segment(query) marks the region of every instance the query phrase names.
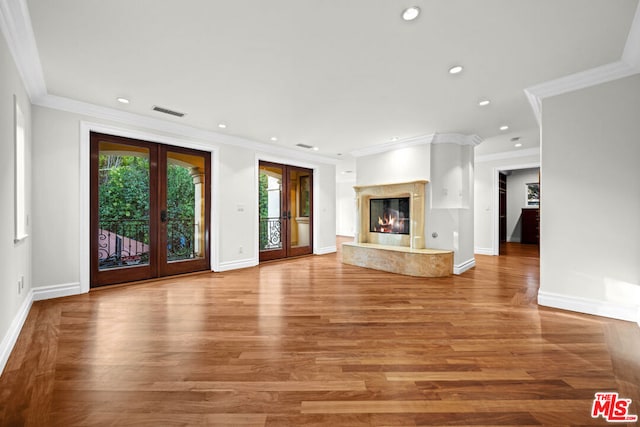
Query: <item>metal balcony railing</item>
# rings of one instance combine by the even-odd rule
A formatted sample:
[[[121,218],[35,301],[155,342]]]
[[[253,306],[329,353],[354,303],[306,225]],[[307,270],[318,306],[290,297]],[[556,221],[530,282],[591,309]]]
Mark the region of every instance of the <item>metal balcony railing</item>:
[[[280,248],[282,247],[281,238],[281,219],[278,217],[266,217],[264,218],[260,218],[259,237],[260,235],[260,250],[264,250]]]
[[[100,221],[98,233],[98,256],[100,269],[114,268],[149,263],[149,220],[119,220],[117,221]],[[167,222],[167,260],[172,261],[188,259],[196,257],[194,246],[195,229],[193,220],[169,220]]]

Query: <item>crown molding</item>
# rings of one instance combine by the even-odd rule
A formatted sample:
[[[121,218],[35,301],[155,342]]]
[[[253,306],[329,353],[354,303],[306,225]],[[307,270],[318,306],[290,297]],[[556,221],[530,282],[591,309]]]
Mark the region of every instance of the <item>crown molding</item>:
[[[350,154],[355,157],[360,157],[399,149],[428,144],[432,142],[434,134],[426,135],[401,139],[397,141],[388,142],[351,151]]]
[[[240,147],[248,149],[318,163],[331,164],[336,165],[340,160],[309,153],[305,153],[292,149],[271,145],[236,136],[223,134],[178,123],[102,106],[53,95],[46,95],[37,99],[33,104],[39,106],[118,123],[166,133],[179,137],[183,137],[232,146]]]
[[[625,45],[621,60],[549,81],[524,89],[526,96],[532,108],[538,124],[541,125],[542,99],[594,86],[640,73],[640,2],[637,7]]]
[[[475,146],[481,143],[483,139],[477,135],[467,135],[452,133],[435,133],[431,134],[407,138],[396,141],[380,144],[353,151],[350,154],[355,157],[361,157],[415,146],[431,144],[451,143],[461,145],[468,145]]]
[[[0,0],[0,29],[6,41],[19,73],[24,83],[25,89],[32,102],[45,95],[47,91],[43,72],[27,6],[26,0]]]
[[[524,90],[525,94],[531,105],[539,125],[541,125],[542,99],[578,90],[598,85],[640,73],[640,67],[634,67],[623,61],[619,61],[608,64],[563,77],[530,87]]]
[[[513,151],[509,151],[496,153],[477,156],[474,158],[475,163],[489,162],[499,160],[515,158],[526,157],[535,155],[540,156],[540,147],[535,147],[521,150]]]
[[[622,56],[622,61],[628,64],[637,70],[640,70],[640,3],[639,3],[630,29]]]
[[[452,143],[460,145],[467,145],[475,147],[480,144],[484,140],[479,136],[474,134],[472,135],[467,135],[452,133],[440,134],[442,133],[435,133],[433,139],[431,142],[433,144],[448,143]]]

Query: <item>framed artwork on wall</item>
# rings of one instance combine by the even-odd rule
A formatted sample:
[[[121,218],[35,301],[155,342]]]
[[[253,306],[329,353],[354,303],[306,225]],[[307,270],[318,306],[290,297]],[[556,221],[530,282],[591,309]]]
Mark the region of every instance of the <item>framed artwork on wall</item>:
[[[526,207],[538,207],[540,204],[540,187],[539,183],[526,183]]]

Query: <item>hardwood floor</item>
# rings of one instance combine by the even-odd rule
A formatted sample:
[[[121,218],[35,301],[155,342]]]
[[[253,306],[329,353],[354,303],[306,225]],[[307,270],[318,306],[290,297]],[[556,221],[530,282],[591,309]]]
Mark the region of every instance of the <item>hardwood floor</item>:
[[[0,425],[65,426],[119,425],[350,426],[478,425],[606,425],[604,418],[591,419],[591,407],[595,391],[616,391],[633,401],[629,412],[640,415],[640,328],[635,324],[536,306],[539,273],[537,252],[533,246],[510,244],[501,257],[477,256],[477,267],[460,276],[438,279],[413,278],[341,264],[339,254],[300,258],[237,271],[199,275],[94,291],[84,295],[34,303],[12,355],[0,379]]]

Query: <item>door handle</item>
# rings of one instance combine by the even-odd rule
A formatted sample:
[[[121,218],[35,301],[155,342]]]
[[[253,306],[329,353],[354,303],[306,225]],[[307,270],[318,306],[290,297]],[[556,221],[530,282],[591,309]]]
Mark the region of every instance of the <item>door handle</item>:
[[[167,220],[167,212],[166,210],[162,210],[160,214],[160,218],[161,222],[166,222]]]

